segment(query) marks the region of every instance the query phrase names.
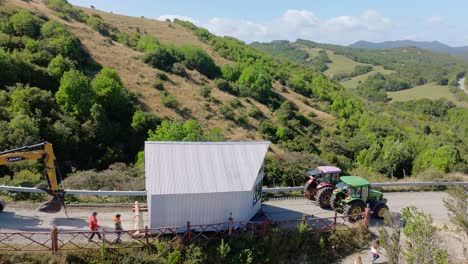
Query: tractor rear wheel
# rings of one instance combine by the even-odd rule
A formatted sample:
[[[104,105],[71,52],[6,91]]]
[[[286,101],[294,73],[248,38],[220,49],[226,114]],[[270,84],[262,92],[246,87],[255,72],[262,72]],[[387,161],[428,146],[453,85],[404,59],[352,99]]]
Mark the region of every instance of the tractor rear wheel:
[[[327,186],[318,190],[315,199],[320,207],[324,209],[330,207],[330,202],[333,191],[333,189],[331,186]]]
[[[306,183],[304,192],[304,196],[308,199],[314,201],[315,201],[316,191],[317,190],[316,188],[317,186],[315,182],[311,182],[313,183]]]
[[[341,205],[342,201],[345,197],[346,196],[342,193],[338,193],[338,194],[333,193],[330,199],[330,205],[333,210],[338,212],[341,213],[342,213],[342,209]]]
[[[6,203],[2,200],[0,200],[0,213],[4,210]]]
[[[388,206],[385,204],[379,204],[373,211],[373,216],[378,219],[382,219],[384,218],[387,213],[388,215],[389,210]]]
[[[359,200],[355,200],[350,202],[345,206],[344,210],[344,214],[348,216],[348,220],[351,222],[354,222],[362,218],[362,214],[364,211],[366,206],[363,201]]]

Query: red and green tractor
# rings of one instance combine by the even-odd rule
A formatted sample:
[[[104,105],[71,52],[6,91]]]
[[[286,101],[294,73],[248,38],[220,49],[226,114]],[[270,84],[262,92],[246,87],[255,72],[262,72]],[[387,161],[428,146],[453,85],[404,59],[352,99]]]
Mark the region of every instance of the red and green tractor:
[[[336,211],[344,214],[348,216],[348,220],[353,222],[360,219],[366,207],[369,207],[374,217],[381,219],[388,213],[389,209],[387,205],[387,199],[383,198],[383,193],[370,188],[371,184],[363,178],[356,176],[342,176],[340,178],[341,182],[337,184],[330,200],[331,207]]]
[[[314,201],[322,208],[326,208],[330,207],[330,199],[336,184],[340,183],[340,177],[341,169],[336,167],[330,166],[319,166],[314,170],[308,171],[310,178],[304,186],[304,194],[307,199]]]

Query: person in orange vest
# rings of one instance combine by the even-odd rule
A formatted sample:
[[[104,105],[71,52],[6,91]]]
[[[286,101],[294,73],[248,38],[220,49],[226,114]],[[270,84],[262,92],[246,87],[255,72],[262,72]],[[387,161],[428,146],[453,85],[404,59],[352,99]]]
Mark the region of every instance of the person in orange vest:
[[[91,229],[92,233],[90,237],[89,238],[89,242],[91,242],[94,236],[97,235],[100,240],[102,238],[100,233],[99,232],[100,225],[99,227],[97,217],[97,212],[93,212],[92,215],[89,216],[89,228]]]
[[[122,242],[121,238],[123,227],[122,229],[122,224],[120,219],[121,215],[120,214],[116,214],[113,220],[114,220],[115,226],[116,239],[115,242],[118,243]]]

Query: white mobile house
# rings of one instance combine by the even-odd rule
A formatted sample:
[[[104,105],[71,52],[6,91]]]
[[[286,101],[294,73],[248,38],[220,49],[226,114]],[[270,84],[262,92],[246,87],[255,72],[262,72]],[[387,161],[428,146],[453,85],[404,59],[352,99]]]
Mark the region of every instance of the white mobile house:
[[[261,198],[264,158],[271,142],[145,142],[145,163],[146,185],[150,228],[174,226],[185,226],[188,220],[193,225],[211,224],[227,222],[230,216],[236,221],[248,221],[257,213],[261,206]]]

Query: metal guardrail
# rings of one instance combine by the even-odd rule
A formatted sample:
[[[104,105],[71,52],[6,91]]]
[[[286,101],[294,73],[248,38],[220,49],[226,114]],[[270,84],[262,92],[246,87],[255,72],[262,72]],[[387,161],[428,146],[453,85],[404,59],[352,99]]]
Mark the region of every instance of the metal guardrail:
[[[468,182],[387,182],[385,183],[371,183],[371,187],[375,188],[384,187],[393,187],[406,186],[410,187],[433,186],[468,186]],[[283,187],[265,188],[264,187],[262,191],[265,193],[280,192],[286,192],[301,191],[305,188],[302,186],[299,186],[295,187]]]
[[[146,195],[146,191],[119,191],[97,190],[65,190],[66,194],[77,195],[98,195],[121,196],[144,196]],[[8,192],[20,192],[41,193],[46,193],[38,188],[24,187],[1,186],[0,186],[0,190],[2,190]]]
[[[430,186],[468,186],[468,182],[388,182],[386,183],[372,183],[371,186],[375,188],[382,187],[390,187],[407,186],[411,187]],[[65,190],[66,194],[75,195],[97,195],[120,196],[145,196],[147,191],[119,191],[97,190]],[[8,192],[21,192],[42,193],[46,193],[41,190],[36,188],[26,187],[19,187],[5,186],[1,185],[0,190]],[[284,192],[288,192],[301,191],[305,188],[302,186],[295,187],[285,187],[263,188],[262,193]]]

